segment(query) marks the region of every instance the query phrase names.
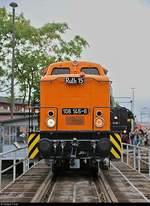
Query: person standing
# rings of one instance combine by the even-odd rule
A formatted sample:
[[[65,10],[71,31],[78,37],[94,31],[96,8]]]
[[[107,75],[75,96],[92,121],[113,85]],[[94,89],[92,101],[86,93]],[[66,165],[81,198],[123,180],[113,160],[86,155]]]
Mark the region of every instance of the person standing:
[[[138,140],[137,144],[140,145],[144,145],[144,133],[142,129],[139,129],[138,134]]]
[[[139,132],[138,128],[134,128],[136,129],[130,134],[131,143],[134,145],[137,145],[139,141],[139,139],[138,132]]]
[[[134,139],[137,129],[135,126],[134,130],[129,133],[130,142],[133,146],[135,143],[135,137]]]
[[[147,127],[144,135],[144,146],[146,147],[148,144],[148,130]]]

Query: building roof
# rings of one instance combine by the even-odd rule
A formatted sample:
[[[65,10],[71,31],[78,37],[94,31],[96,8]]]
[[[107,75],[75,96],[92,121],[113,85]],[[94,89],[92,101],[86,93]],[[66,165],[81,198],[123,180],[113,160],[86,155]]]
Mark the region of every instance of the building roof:
[[[10,99],[8,97],[0,96],[0,103],[5,103],[10,104]],[[22,99],[20,98],[16,98],[15,100],[15,104],[23,104]],[[25,102],[25,104],[26,104],[26,103]]]
[[[4,123],[3,122],[11,120],[11,116],[9,115],[10,116],[6,115],[0,115],[0,123]],[[14,120],[15,120],[21,116],[15,116],[14,114]]]
[[[16,113],[15,112],[12,120],[10,114],[11,113],[0,113],[0,125],[2,125],[8,123],[14,123],[20,121],[25,121],[29,119],[29,113],[23,112],[18,113],[20,112]],[[35,116],[30,116],[30,118],[35,119],[39,118],[38,117],[38,115],[33,115]]]

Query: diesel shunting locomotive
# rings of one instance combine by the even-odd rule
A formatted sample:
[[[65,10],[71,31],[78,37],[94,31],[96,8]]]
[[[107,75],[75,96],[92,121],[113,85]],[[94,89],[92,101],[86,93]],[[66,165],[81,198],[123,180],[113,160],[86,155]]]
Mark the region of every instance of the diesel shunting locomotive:
[[[107,75],[107,70],[103,68],[100,64],[90,62],[76,61],[63,61],[65,62],[52,63],[47,69],[45,75],[41,78],[40,85],[40,106],[39,110],[40,120],[39,130],[35,132],[34,131],[30,131],[28,139],[28,153],[29,159],[49,159],[53,161],[53,170],[61,166],[66,166],[70,168],[79,168],[88,165],[97,168],[99,163],[103,162],[106,158],[110,159],[114,158],[119,159],[121,156],[121,138],[116,126],[111,123],[115,115],[111,108],[111,82]]]

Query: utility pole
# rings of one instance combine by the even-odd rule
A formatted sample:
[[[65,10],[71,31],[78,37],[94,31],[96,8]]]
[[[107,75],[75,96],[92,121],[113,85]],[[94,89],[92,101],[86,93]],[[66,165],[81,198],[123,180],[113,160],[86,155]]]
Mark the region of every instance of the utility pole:
[[[14,78],[15,70],[14,72],[15,68],[15,43],[16,45],[15,38],[15,8],[18,6],[17,3],[13,2],[9,4],[10,8],[11,6],[13,10],[13,24],[12,39],[12,66],[11,81],[11,119],[13,119],[14,107],[14,103],[15,105],[14,100],[15,100],[14,95]]]
[[[132,92],[132,96],[131,105],[131,110],[133,114],[134,115],[135,99],[135,95],[134,90],[137,88],[131,88]],[[131,131],[135,130],[134,129],[134,123],[132,119],[131,121]],[[134,116],[134,117],[135,117],[136,116]]]
[[[135,108],[135,89],[137,88],[131,88],[132,92],[132,105],[131,103],[132,107],[131,105],[131,110],[134,114],[134,108],[135,110],[134,106]]]

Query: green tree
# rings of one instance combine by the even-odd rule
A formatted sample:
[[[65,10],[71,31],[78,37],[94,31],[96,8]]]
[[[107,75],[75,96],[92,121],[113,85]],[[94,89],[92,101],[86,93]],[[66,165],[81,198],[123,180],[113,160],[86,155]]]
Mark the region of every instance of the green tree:
[[[63,34],[65,34],[69,28],[66,23],[50,23],[46,24],[40,28],[36,28],[31,25],[29,21],[24,18],[23,14],[17,16],[15,23],[16,31],[15,54],[15,84],[19,86],[20,95],[23,99],[23,103],[27,99],[29,105],[32,101],[32,100],[39,97],[39,81],[41,77],[41,68],[48,66],[51,63],[59,61],[79,59],[83,50],[88,46],[88,42],[78,35],[68,42],[63,39]],[[11,73],[11,54],[12,48],[12,17],[4,8],[0,8],[0,65],[0,75],[5,77],[6,81],[4,86],[8,88],[8,92],[9,90]]]

